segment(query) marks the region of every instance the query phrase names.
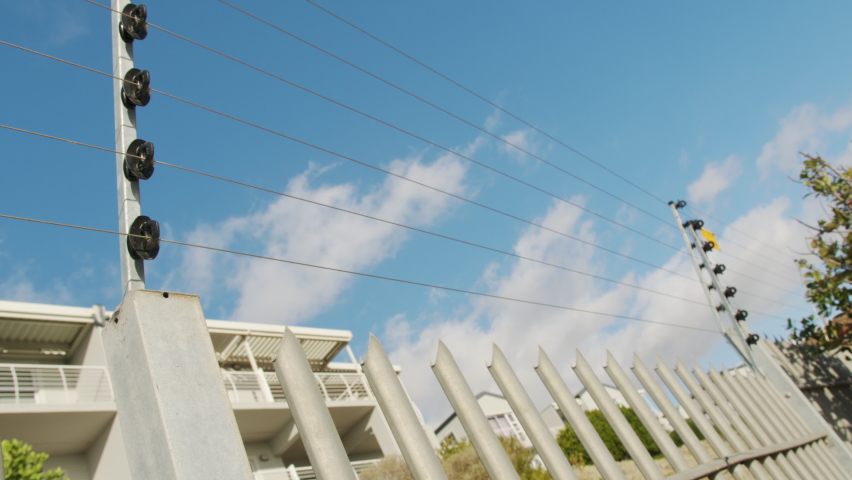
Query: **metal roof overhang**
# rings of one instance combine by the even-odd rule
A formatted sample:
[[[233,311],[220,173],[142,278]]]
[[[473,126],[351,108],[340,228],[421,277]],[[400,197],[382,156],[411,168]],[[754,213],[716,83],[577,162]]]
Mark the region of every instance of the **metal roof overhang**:
[[[91,308],[71,307],[18,302],[0,301],[0,359],[11,358],[43,359],[50,357],[63,360],[71,357],[94,324],[95,309]]]
[[[236,364],[248,366],[249,360],[245,345],[248,344],[258,364],[266,369],[271,369],[271,365],[276,356],[285,329],[289,328],[299,340],[314,371],[324,371],[330,362],[343,350],[352,338],[351,331],[301,327],[214,320],[206,320],[217,358],[222,365]]]

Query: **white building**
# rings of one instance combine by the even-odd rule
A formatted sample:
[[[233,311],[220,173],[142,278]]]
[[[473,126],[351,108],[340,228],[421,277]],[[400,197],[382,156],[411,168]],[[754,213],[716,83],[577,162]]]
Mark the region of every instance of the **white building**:
[[[130,480],[125,444],[107,370],[100,328],[108,314],[101,307],[84,308],[0,301],[0,439],[17,438],[50,455],[47,467],[61,466],[73,480]],[[292,465],[301,479],[315,478],[271,362],[285,327],[276,325],[207,320],[210,336],[247,454],[257,480],[291,480],[286,468]],[[348,346],[353,334],[349,331],[299,327],[290,327],[304,348],[350,459],[357,471],[382,457],[399,451],[368,384]],[[344,350],[350,362],[331,362]]]
[[[532,444],[511,409],[507,400],[502,396],[486,392],[480,392],[476,398],[494,432],[499,436],[517,438],[524,447],[532,447]],[[445,438],[450,437],[458,441],[468,437],[457,415],[453,413],[434,431],[438,440],[442,442]]]

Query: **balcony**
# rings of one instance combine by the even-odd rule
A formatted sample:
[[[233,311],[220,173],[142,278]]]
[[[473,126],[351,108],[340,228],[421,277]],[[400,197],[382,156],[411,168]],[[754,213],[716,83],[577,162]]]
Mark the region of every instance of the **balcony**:
[[[223,370],[222,374],[225,388],[232,403],[259,403],[282,402],[286,401],[284,393],[276,374],[272,372],[236,372]],[[375,399],[363,374],[355,373],[315,373],[318,387],[327,403],[350,401],[369,400]],[[261,376],[266,385],[262,385]],[[268,385],[268,393],[264,392]]]
[[[282,468],[262,470],[254,472],[254,480],[314,480],[317,478],[311,466],[301,467],[295,467],[291,466],[287,468]],[[351,462],[354,471],[360,478],[360,473],[365,470],[376,464],[378,460],[361,461]]]
[[[8,364],[0,364],[0,405],[7,404],[71,404],[108,403],[114,400],[110,381],[105,367],[89,366]]]

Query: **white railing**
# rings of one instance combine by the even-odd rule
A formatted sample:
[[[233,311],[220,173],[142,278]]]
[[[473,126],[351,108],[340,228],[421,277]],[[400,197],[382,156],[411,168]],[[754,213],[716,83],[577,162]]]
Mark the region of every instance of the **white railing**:
[[[254,480],[315,480],[316,476],[311,466],[299,467],[290,466],[286,468],[281,468],[262,470],[254,472]],[[351,462],[352,467],[356,474],[360,477],[361,472],[376,464],[379,460],[367,460]]]
[[[317,384],[327,402],[333,402],[374,399],[373,395],[364,376],[358,373],[315,373]],[[260,379],[255,372],[236,372],[223,370],[222,374],[225,387],[232,403],[268,403],[260,386]],[[285,402],[285,396],[275,372],[264,372],[263,377],[269,386],[274,402]]]
[[[108,374],[105,367],[89,366],[7,364],[6,364],[0,364],[0,404],[56,404],[113,402],[113,394]]]

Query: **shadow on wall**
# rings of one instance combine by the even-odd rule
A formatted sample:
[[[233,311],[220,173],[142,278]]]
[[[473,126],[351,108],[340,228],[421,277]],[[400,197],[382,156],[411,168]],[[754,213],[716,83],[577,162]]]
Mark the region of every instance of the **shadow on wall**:
[[[809,352],[807,346],[794,344],[789,341],[765,342],[774,348],[770,349],[773,355],[792,378],[800,389],[811,401],[840,437],[852,448],[852,361],[846,360],[843,354],[834,356],[826,355],[815,355]]]

